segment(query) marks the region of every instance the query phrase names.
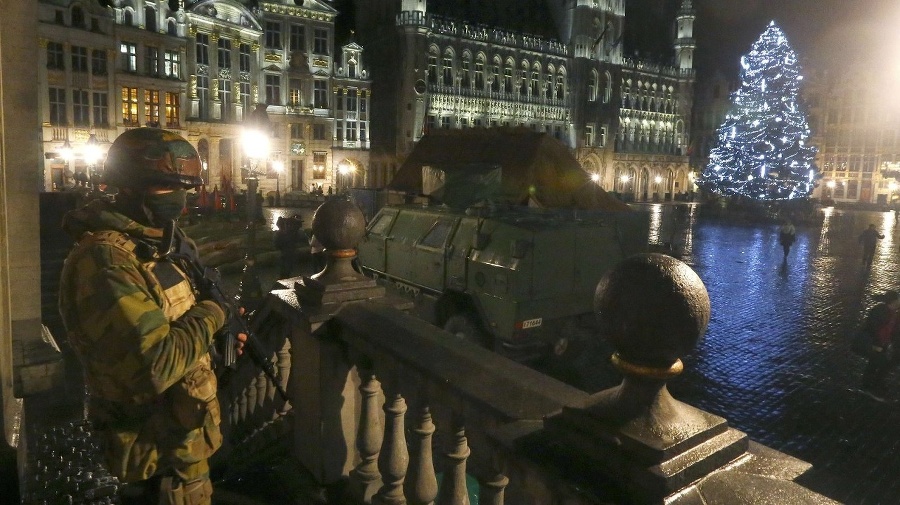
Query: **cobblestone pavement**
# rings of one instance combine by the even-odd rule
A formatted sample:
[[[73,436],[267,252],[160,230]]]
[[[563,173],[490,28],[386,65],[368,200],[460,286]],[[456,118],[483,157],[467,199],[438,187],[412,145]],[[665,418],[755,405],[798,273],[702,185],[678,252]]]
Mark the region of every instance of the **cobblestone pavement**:
[[[673,235],[673,206],[651,206],[651,236],[656,232],[659,242],[671,241],[706,284],[713,310],[707,333],[694,352],[685,359],[686,373],[668,383],[674,397],[723,417],[757,441],[812,463],[814,468],[798,482],[836,500],[852,504],[900,504],[900,403],[877,403],[857,390],[865,361],[850,351],[849,338],[858,322],[860,313],[873,304],[873,296],[888,289],[900,289],[900,227],[892,213],[859,212],[825,209],[822,227],[798,226],[797,239],[784,266],[775,225],[741,225],[697,218],[695,208]],[[591,392],[607,388],[620,380],[609,368],[607,348],[582,361],[581,376],[569,381]],[[862,267],[858,234],[872,222],[886,238],[880,241],[871,270]],[[890,387],[900,399],[900,379],[891,377]]]

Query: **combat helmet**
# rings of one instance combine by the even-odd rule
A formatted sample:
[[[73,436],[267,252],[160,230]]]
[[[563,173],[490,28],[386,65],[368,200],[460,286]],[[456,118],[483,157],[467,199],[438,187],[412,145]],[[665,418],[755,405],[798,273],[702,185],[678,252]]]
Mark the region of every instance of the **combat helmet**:
[[[175,133],[163,129],[143,127],[130,130],[117,137],[109,149],[104,166],[102,182],[111,186],[143,189],[154,186],[160,186],[193,188],[202,184],[200,159],[197,151],[187,140]]]

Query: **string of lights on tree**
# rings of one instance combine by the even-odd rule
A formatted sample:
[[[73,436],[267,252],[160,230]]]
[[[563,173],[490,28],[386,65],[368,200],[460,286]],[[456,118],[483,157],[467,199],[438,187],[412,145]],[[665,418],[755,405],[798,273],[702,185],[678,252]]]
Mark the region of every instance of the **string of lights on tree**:
[[[805,112],[798,101],[800,84],[803,79],[797,56],[781,29],[772,21],[741,61],[741,86],[732,96],[732,107],[718,131],[718,145],[711,150],[709,163],[696,182],[705,189],[721,195],[749,197],[758,200],[784,200],[809,197],[820,176],[814,162],[817,148],[807,143],[810,133]]]

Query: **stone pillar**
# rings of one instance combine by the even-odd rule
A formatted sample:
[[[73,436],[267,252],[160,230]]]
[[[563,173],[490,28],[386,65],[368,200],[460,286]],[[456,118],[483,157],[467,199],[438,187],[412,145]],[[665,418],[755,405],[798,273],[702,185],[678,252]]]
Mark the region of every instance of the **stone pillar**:
[[[39,193],[43,188],[41,172],[42,162],[39,123],[35,123],[35,112],[38,108],[38,93],[34,90],[38,77],[39,46],[36,42],[38,11],[37,2],[14,2],[5,6],[0,21],[0,172],[4,175],[0,189],[0,242],[0,400],[2,404],[2,422],[6,441],[10,442],[16,422],[14,415],[19,408],[15,396],[22,396],[30,386],[19,374],[19,365],[29,362],[28,350],[42,345],[41,330],[39,210]]]
[[[347,199],[330,198],[317,209],[312,220],[313,232],[325,248],[328,257],[325,269],[311,277],[302,276],[278,281],[285,289],[271,291],[280,300],[276,309],[289,319],[291,330],[291,369],[288,390],[291,401],[303,414],[294,416],[294,455],[319,483],[327,487],[342,480],[359,460],[356,440],[361,408],[357,392],[368,376],[360,377],[354,367],[356,360],[348,359],[347,350],[336,336],[327,334],[331,329],[327,323],[345,302],[364,300],[376,301],[404,309],[410,308],[409,302],[385,295],[385,289],[353,269],[352,264],[356,247],[365,233],[365,220],[359,208]],[[380,389],[374,393],[377,406],[384,402],[384,396]]]
[[[595,292],[594,307],[601,324],[601,334],[617,348],[611,360],[625,377],[620,385],[594,394],[580,407],[565,407],[562,412],[545,420],[545,428],[571,451],[592,462],[592,472],[607,474],[637,503],[661,503],[665,498],[730,463],[747,451],[750,442],[745,434],[729,427],[725,419],[700,410],[674,399],[666,388],[666,381],[682,372],[683,366],[680,358],[693,349],[705,331],[710,315],[710,301],[702,281],[687,265],[671,257],[658,254],[642,254],[628,258],[602,278]]]

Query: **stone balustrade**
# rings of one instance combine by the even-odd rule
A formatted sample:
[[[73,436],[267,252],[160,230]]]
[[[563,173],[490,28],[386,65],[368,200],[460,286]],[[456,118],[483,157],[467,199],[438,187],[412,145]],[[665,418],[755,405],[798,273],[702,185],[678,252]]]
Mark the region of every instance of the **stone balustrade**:
[[[282,402],[267,379],[243,363],[227,384],[227,445],[215,463],[234,473],[257,454],[267,458],[276,450],[296,460],[322,488],[321,496],[340,496],[341,503],[464,505],[477,493],[481,504],[499,505],[629,503],[759,503],[763,497],[779,496],[779,503],[832,503],[793,482],[810,465],[752,442],[723,419],[675,400],[668,392],[665,382],[682,371],[681,357],[690,352],[704,332],[710,315],[709,300],[702,282],[688,266],[668,256],[650,254],[631,257],[609,272],[599,283],[594,304],[604,335],[617,349],[611,360],[625,378],[619,386],[591,395],[458,338],[404,312],[407,302],[387,295],[376,283],[353,270],[354,247],[362,236],[364,221],[358,208],[336,197],[321,205],[313,219],[313,230],[329,254],[328,266],[316,275],[279,281],[285,288],[273,290],[254,321],[257,339],[270,349],[291,401]]]

